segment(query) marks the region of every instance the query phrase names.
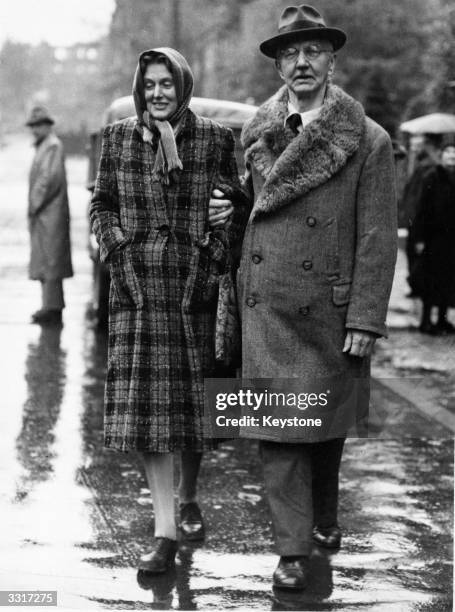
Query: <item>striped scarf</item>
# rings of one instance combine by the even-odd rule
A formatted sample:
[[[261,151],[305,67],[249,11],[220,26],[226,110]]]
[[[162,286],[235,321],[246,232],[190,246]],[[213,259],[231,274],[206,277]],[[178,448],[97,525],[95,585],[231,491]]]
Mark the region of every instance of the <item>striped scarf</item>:
[[[133,83],[133,96],[140,130],[144,142],[152,143],[155,137],[153,132],[158,133],[158,148],[152,175],[153,179],[168,185],[173,172],[182,169],[182,164],[177,152],[176,137],[182,125],[182,120],[190,102],[193,91],[193,75],[185,58],[176,50],[166,47],[144,51],[140,56]],[[176,111],[167,121],[154,120],[147,109],[143,79],[144,63],[144,57],[154,55],[164,55],[171,64],[178,105]]]

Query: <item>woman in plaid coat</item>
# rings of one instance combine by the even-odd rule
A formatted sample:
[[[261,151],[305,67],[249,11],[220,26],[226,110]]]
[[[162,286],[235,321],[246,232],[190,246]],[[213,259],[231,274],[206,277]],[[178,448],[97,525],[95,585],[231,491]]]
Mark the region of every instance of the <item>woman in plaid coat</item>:
[[[228,248],[240,240],[246,211],[246,200],[240,187],[234,153],[234,143],[231,131],[188,110],[193,88],[193,77],[186,61],[175,49],[161,48],[144,52],[140,56],[133,87],[137,116],[106,126],[98,175],[91,205],[91,220],[100,248],[100,258],[109,264],[111,275],[108,365],[105,398],[105,446],[121,451],[137,450],[143,453],[147,477],[154,502],[156,550],[141,559],[140,569],[154,573],[164,571],[173,563],[177,547],[173,499],[173,453],[178,450],[182,454],[180,487],[180,527],[188,539],[200,539],[204,535],[202,519],[195,498],[197,477],[202,451],[213,447],[212,441],[203,438],[204,377],[214,374],[214,331],[219,275],[224,269]],[[234,213],[227,230],[209,227],[208,212],[213,189],[220,189],[234,204]]]

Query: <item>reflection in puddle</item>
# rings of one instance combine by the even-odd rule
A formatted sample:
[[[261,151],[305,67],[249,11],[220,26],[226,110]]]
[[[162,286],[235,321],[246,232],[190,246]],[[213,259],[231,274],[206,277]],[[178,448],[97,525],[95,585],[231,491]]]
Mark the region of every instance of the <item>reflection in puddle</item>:
[[[54,430],[59,416],[65,385],[65,365],[66,353],[60,348],[61,326],[42,327],[38,343],[29,345],[26,362],[25,377],[27,388],[27,397],[23,408],[22,427],[16,440],[17,456],[25,471],[23,478],[25,486],[19,486],[16,499],[21,500],[28,495],[31,482],[47,480],[52,469],[52,463],[56,453],[53,449],[55,441],[55,434]]]
[[[26,362],[27,398],[23,405],[22,426],[17,439],[17,457],[22,473],[18,490],[26,494],[8,509],[8,586],[58,588],[62,603],[77,609],[212,609],[339,610],[359,608],[384,612],[415,612],[419,607],[437,612],[443,609],[437,599],[451,579],[446,546],[450,535],[442,539],[441,528],[449,500],[438,509],[431,499],[437,486],[440,500],[452,491],[447,464],[432,472],[420,472],[420,464],[435,465],[452,454],[450,446],[366,440],[348,444],[343,471],[343,496],[340,513],[345,535],[341,552],[331,554],[316,548],[313,552],[308,590],[302,593],[284,593],[271,589],[271,579],[277,560],[272,547],[257,451],[253,445],[234,440],[206,457],[201,482],[201,499],[208,530],[207,541],[199,548],[181,544],[174,571],[162,576],[137,576],[136,565],[139,554],[150,547],[153,531],[153,514],[140,463],[133,454],[112,453],[103,449],[103,397],[106,356],[106,337],[88,328],[68,343],[67,328],[60,339],[60,330],[43,329],[38,342],[30,344]],[[237,495],[240,490],[260,492],[262,499],[254,506]]]

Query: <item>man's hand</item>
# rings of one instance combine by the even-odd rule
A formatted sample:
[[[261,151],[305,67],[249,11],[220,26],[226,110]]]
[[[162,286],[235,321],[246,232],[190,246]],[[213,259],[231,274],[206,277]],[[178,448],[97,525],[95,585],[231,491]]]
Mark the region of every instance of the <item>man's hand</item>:
[[[377,336],[367,331],[353,330],[348,330],[346,336],[343,351],[349,353],[351,356],[362,357],[370,356]]]
[[[209,211],[208,215],[210,228],[223,227],[232,215],[234,209],[231,201],[227,199],[224,199],[224,193],[218,189],[214,189],[209,202]]]

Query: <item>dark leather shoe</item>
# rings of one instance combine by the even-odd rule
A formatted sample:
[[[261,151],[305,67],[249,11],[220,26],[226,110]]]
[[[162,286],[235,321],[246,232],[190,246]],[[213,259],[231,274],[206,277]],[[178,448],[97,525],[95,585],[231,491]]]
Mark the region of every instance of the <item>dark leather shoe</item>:
[[[316,526],[313,529],[313,541],[317,544],[323,547],[331,549],[335,549],[340,547],[341,541],[341,531],[338,526],[326,527],[327,528]]]
[[[39,310],[32,315],[32,322],[39,324],[62,324],[62,314],[61,310]]]
[[[183,535],[186,540],[195,541],[204,539],[205,535],[205,528],[200,509],[196,502],[190,502],[188,503],[180,504],[180,520],[179,527]]]
[[[307,585],[308,565],[308,557],[301,556],[299,557],[281,557],[278,565],[273,575],[273,586],[278,589],[301,590],[305,589]]]
[[[156,546],[155,550],[140,557],[140,562],[138,568],[141,571],[153,574],[158,574],[166,572],[169,569],[174,566],[176,553],[178,546],[176,541],[165,537],[158,537],[156,540]]]

